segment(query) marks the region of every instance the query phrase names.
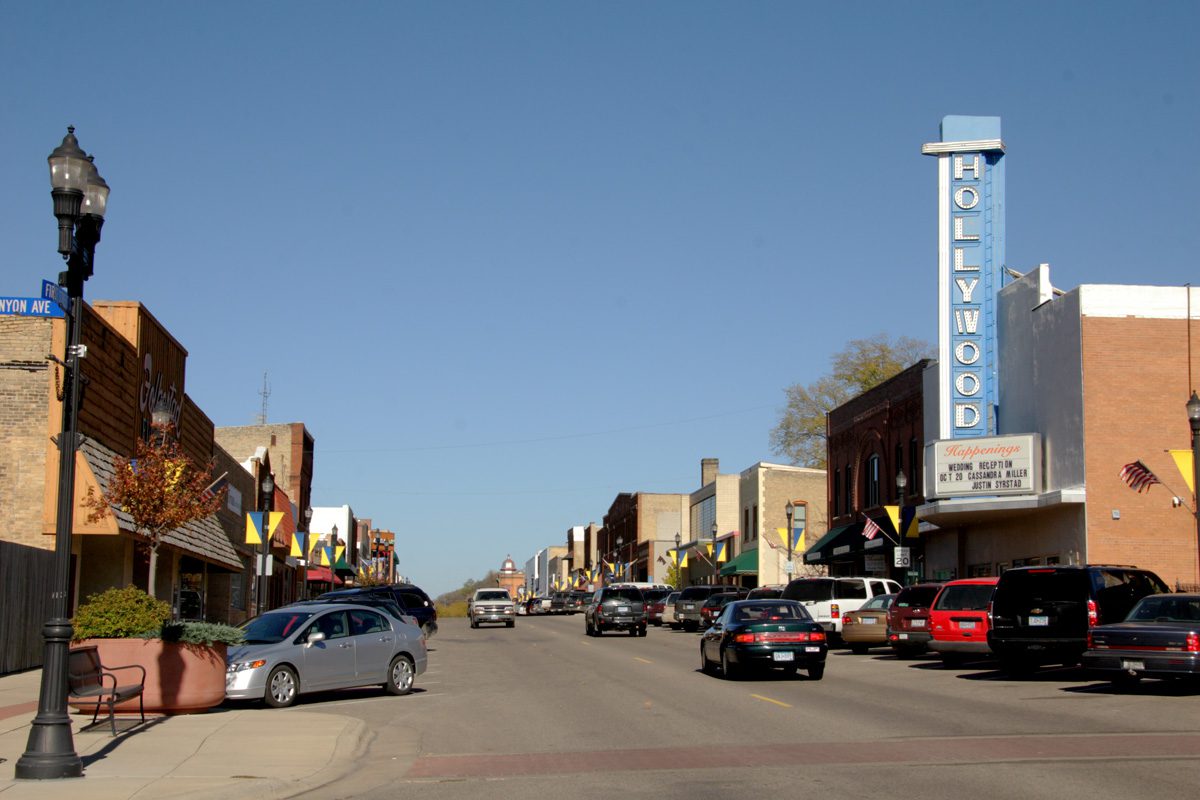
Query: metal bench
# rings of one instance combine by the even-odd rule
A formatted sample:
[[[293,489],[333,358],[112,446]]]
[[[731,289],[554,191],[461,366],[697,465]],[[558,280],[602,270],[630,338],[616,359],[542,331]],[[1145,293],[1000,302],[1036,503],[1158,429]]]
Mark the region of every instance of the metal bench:
[[[82,704],[95,703],[95,712],[90,727],[95,725],[102,705],[107,705],[113,736],[117,733],[115,722],[115,706],[119,703],[138,697],[141,722],[145,723],[143,692],[147,671],[140,665],[131,665],[106,667],[101,663],[97,648],[93,645],[70,649],[68,663],[68,683],[69,697]],[[119,685],[114,670],[141,670],[141,679],[136,683]]]

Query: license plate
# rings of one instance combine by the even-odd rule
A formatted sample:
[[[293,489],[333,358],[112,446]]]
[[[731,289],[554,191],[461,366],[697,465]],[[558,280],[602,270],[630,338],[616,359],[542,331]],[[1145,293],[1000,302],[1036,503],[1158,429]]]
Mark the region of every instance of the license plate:
[[[878,621],[874,618],[862,618],[858,620],[862,624],[876,624]]]
[[[976,621],[963,621],[958,624],[958,627],[962,630],[974,630],[976,627]]]
[[[1049,626],[1048,616],[1042,615],[1037,615],[1028,617],[1028,626]]]
[[[1122,669],[1126,670],[1145,671],[1145,663],[1142,661],[1138,661],[1122,660]]]
[[[908,637],[907,633],[898,633],[898,638],[902,640],[906,640]]]
[[[915,628],[924,628],[926,625],[926,619],[910,619],[910,627]]]
[[[619,614],[620,613],[629,613],[630,609],[630,607],[626,606],[619,606],[617,610]]]
[[[820,653],[821,648],[816,646],[806,646],[806,652]]]
[[[775,662],[783,662],[794,661],[794,653],[790,652],[774,652],[772,655]]]
[[[695,607],[694,604],[685,604],[683,605],[683,609],[689,611],[694,610]]]

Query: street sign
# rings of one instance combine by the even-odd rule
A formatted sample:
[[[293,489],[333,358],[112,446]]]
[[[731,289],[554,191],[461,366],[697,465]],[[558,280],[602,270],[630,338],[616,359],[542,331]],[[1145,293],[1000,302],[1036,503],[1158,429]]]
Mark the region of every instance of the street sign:
[[[34,316],[39,317],[63,317],[64,313],[51,300],[42,298],[10,297],[0,297],[0,315]]]
[[[906,547],[896,547],[894,550],[894,567],[901,568],[907,568],[911,566],[911,561],[910,548]]]
[[[64,313],[69,310],[70,300],[68,295],[66,289],[52,282],[43,279],[41,297],[54,301]]]
[[[795,565],[794,561],[789,560],[784,563],[784,570],[786,574],[790,575],[794,573],[795,569]]]

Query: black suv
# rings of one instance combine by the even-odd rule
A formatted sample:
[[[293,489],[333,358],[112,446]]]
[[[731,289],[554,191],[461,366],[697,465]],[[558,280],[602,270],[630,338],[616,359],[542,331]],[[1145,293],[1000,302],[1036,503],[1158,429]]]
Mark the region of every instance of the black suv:
[[[605,630],[627,630],[631,635],[646,636],[647,627],[644,598],[640,588],[628,586],[603,587],[595,592],[585,611],[585,631],[588,636],[601,636]]]
[[[992,599],[988,643],[1004,671],[1019,675],[1043,664],[1077,664],[1086,649],[1088,631],[1096,625],[1122,621],[1137,601],[1150,594],[1169,593],[1169,589],[1156,574],[1148,570],[1125,566],[1056,566],[1012,568],[1001,575]]]
[[[320,595],[319,600],[329,602],[357,602],[356,598],[365,595],[383,596],[392,600],[403,609],[405,613],[415,618],[428,639],[438,631],[436,606],[424,591],[412,584],[392,584],[390,585],[359,587],[332,591]]]

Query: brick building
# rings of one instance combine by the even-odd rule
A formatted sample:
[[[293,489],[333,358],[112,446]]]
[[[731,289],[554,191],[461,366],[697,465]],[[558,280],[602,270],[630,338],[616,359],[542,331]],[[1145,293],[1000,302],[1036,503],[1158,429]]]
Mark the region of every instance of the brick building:
[[[1051,287],[1048,266],[1043,265],[1000,291],[999,433],[1011,435],[1036,434],[1041,451],[1034,491],[1014,496],[940,497],[935,490],[935,475],[927,475],[924,483],[929,502],[917,510],[924,529],[927,576],[938,577],[997,574],[1010,566],[1062,563],[1119,563],[1151,568],[1171,584],[1199,584],[1194,499],[1167,450],[1190,447],[1190,429],[1184,407],[1200,373],[1200,325],[1191,324],[1200,309],[1200,290],[1175,287],[1085,285],[1064,294]],[[1124,465],[1140,459],[1164,483],[1143,493],[1134,492],[1118,477]]]
[[[620,581],[665,582],[669,550],[675,547],[675,537],[678,533],[685,541],[688,537],[688,494],[618,493],[603,519],[603,525],[597,536],[597,560],[618,565],[615,579]]]
[[[826,495],[828,528],[812,527],[817,536],[811,538],[803,561],[810,566],[826,566],[833,575],[871,575],[905,580],[907,569],[895,567],[894,549],[898,546],[909,546],[918,564],[920,559],[920,541],[899,535],[886,510],[886,506],[916,506],[923,502],[921,490],[925,438],[923,388],[924,376],[935,362],[925,359],[830,411],[827,416],[828,464]],[[886,532],[869,540],[861,535],[868,518]],[[902,494],[898,486],[901,472],[907,485]]]

